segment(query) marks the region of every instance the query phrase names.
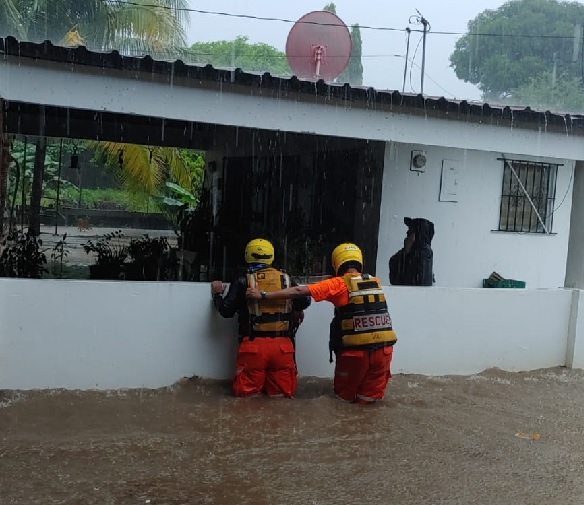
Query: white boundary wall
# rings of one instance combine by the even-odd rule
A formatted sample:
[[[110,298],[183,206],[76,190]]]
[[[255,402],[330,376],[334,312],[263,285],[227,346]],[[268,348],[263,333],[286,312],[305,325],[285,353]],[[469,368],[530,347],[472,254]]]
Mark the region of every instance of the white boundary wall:
[[[236,353],[236,321],[221,318],[212,308],[209,283],[152,283],[0,279],[0,389],[107,389],[168,386],[185,375],[225,380],[231,377]],[[471,374],[493,367],[516,371],[563,365],[584,367],[584,312],[579,317],[578,310],[584,310],[584,299],[577,290],[501,290],[385,287],[399,340],[395,348],[393,372],[430,375]],[[298,335],[297,358],[300,376],[332,377],[334,366],[328,362],[328,330],[333,306],[324,302],[310,306]]]

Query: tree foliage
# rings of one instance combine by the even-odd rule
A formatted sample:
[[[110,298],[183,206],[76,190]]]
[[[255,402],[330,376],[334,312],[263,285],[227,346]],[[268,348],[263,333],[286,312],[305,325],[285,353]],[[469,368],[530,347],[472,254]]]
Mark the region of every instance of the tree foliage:
[[[187,0],[135,0],[131,3],[121,2],[117,0],[0,0],[0,36],[14,35],[23,40],[38,42],[48,39],[57,44],[68,46],[84,45],[91,49],[101,51],[116,49],[124,54],[149,54],[155,57],[169,56],[184,48],[186,38],[184,28],[187,21],[186,14]],[[134,183],[134,189],[145,194],[162,185],[165,179],[161,174],[164,170],[177,176],[177,183],[182,184],[187,181],[190,188],[191,180],[186,176],[187,168],[178,150],[155,148],[156,154],[154,164],[152,150],[146,146],[135,146],[124,148],[128,151],[127,180]],[[29,230],[32,235],[38,235],[44,171],[43,139],[39,138],[37,142],[30,205],[31,209]],[[101,145],[104,151],[117,154],[120,148],[119,144]],[[4,176],[9,167],[0,166]]]
[[[116,49],[126,54],[138,54],[165,55],[184,46],[186,39],[184,28],[187,18],[184,10],[187,6],[186,0],[134,0],[131,4],[113,0],[1,0],[0,5],[0,36],[13,35],[22,40],[37,42],[45,40],[68,45],[84,45],[93,50],[107,50]]]
[[[323,8],[324,11],[326,11],[336,14],[336,6],[334,2],[329,2],[331,3],[327,3]]]
[[[140,195],[145,199],[165,193],[166,183],[171,182],[198,195],[202,186],[204,174],[204,156],[201,152],[184,149],[173,149],[154,146],[147,146],[109,142],[92,142],[88,144],[95,152],[95,161],[99,164],[106,167],[119,178],[125,189],[136,195]]]
[[[210,64],[217,67],[240,68],[245,71],[256,72],[267,72],[279,76],[290,75],[291,71],[284,53],[265,43],[250,43],[248,36],[237,36],[233,41],[224,40],[213,42],[198,42],[191,46],[189,55],[195,64]]]
[[[566,74],[555,76],[553,72],[547,72],[531,78],[529,82],[514,90],[506,101],[513,104],[529,106],[533,109],[538,110],[551,110],[559,112],[580,113],[584,113],[584,87],[580,79]]]
[[[174,149],[108,142],[88,142],[78,143],[64,142],[62,147],[61,168],[67,167],[74,152],[81,157],[82,153],[88,149],[89,155],[84,159],[91,159],[89,168],[105,170],[114,175],[124,189],[110,188],[91,190],[84,187],[83,192],[76,184],[58,176],[59,166],[60,141],[48,141],[46,148],[43,176],[43,206],[54,199],[58,182],[60,189],[60,203],[76,204],[79,200],[84,207],[98,203],[118,204],[130,210],[146,210],[156,200],[151,198],[166,193],[166,182],[174,183],[198,195],[201,191],[204,175],[204,156],[202,152],[186,149]],[[20,139],[14,139],[11,144],[12,162],[10,166],[9,188],[10,202],[9,210],[16,205],[27,205],[30,199],[36,139],[32,138],[27,144],[25,157],[25,143]]]
[[[25,21],[26,17],[29,13],[30,7],[33,3],[29,0],[3,0],[0,4],[0,36],[12,35],[20,39],[25,38],[27,34],[26,23]]]
[[[355,24],[351,26],[351,32],[352,48],[351,57],[346,67],[336,81],[343,83],[347,82],[354,86],[361,86],[363,82],[362,47],[362,43],[359,24]]]
[[[514,0],[506,3],[496,10],[485,10],[468,23],[468,32],[457,41],[454,52],[450,55],[450,62],[458,78],[477,85],[484,95],[485,99],[502,99],[516,90],[529,84],[534,77],[556,69],[557,74],[573,78],[582,77],[582,47],[577,61],[573,61],[575,24],[584,22],[584,5],[574,2],[559,2],[555,0]]]
[[[362,42],[359,24],[353,24],[351,27],[351,36],[352,46],[351,57],[347,65],[336,81],[342,83],[348,83],[355,86],[361,86],[363,82],[362,49]],[[336,6],[334,2],[329,2],[322,9],[336,15]]]

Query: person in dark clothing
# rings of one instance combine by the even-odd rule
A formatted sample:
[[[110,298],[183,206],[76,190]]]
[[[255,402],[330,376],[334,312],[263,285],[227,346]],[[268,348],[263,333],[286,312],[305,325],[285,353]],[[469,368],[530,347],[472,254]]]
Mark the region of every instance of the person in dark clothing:
[[[432,286],[434,281],[433,268],[433,252],[431,248],[431,242],[434,235],[434,224],[427,219],[419,218],[414,219],[407,217],[403,220],[408,228],[407,235],[404,241],[404,247],[390,258],[389,263],[389,270],[390,284],[395,285],[420,286]]]
[[[303,312],[311,303],[310,297],[304,297],[292,301],[286,300],[274,302],[265,299],[265,293],[296,285],[285,272],[276,269],[271,266],[274,256],[274,249],[271,243],[263,239],[254,239],[246,245],[245,258],[247,265],[247,273],[237,278],[231,283],[227,294],[223,297],[224,286],[222,281],[213,281],[211,285],[214,306],[223,317],[230,318],[237,313],[239,322],[239,348],[233,384],[234,396],[249,396],[264,392],[269,396],[284,396],[290,398],[294,395],[297,384],[297,372],[294,354],[295,350],[294,340],[296,331],[303,318]],[[247,300],[246,293],[247,287],[257,287],[263,294],[259,301]]]

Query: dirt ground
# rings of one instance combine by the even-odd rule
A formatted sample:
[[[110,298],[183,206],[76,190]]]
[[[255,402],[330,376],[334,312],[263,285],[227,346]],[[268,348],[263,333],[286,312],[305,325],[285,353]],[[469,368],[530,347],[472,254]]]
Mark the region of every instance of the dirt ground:
[[[559,368],[518,374],[490,370],[476,376],[428,378],[417,376],[394,376],[384,401],[369,407],[342,403],[331,396],[329,380],[301,379],[297,396],[294,400],[258,398],[237,399],[230,396],[230,384],[192,379],[164,389],[105,392],[32,392],[4,391],[0,400],[0,504],[101,504],[237,504],[241,505],[318,504],[498,504],[582,504],[584,500],[584,372]]]

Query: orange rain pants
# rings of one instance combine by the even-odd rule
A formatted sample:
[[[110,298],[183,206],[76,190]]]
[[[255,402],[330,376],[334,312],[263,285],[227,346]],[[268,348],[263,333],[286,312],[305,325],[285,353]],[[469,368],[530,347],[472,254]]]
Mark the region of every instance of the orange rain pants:
[[[344,350],[337,353],[334,380],[334,393],[341,399],[346,401],[367,404],[372,403],[383,398],[387,384],[392,375],[390,370],[393,351],[393,347],[389,346],[372,350]]]
[[[272,338],[260,337],[251,341],[245,336],[239,346],[236,364],[236,369],[233,381],[233,389],[235,396],[249,396],[264,392],[269,396],[284,396],[290,398],[295,394],[297,383],[297,370],[294,357],[294,347],[291,339],[286,337],[276,337]]]

